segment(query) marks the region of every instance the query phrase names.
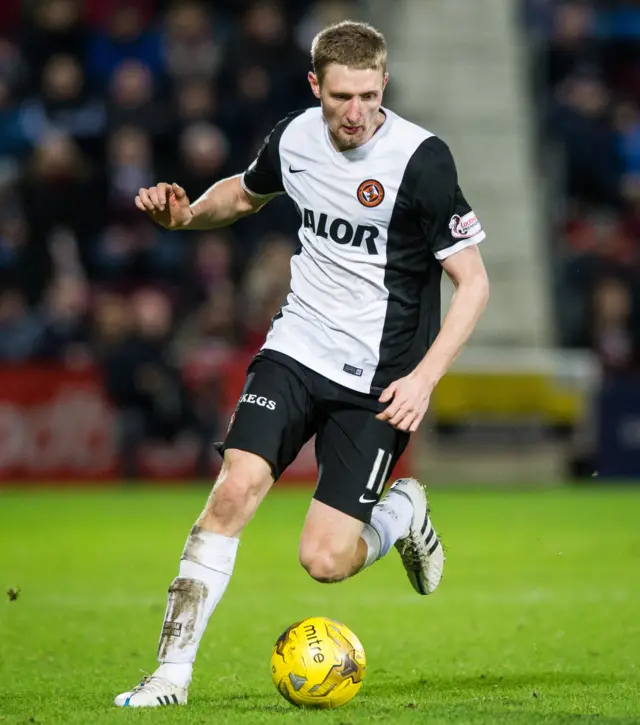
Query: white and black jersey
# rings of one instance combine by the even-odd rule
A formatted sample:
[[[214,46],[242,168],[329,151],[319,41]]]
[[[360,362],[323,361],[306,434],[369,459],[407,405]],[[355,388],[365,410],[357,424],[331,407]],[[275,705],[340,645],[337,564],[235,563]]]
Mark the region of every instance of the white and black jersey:
[[[439,261],[484,239],[485,234],[459,187],[454,160],[447,145],[433,134],[384,108],[385,121],[367,144],[339,153],[332,144],[320,107],[293,114],[277,124],[242,179],[243,187],[253,195],[289,194],[301,215],[300,246],[291,261],[291,292],[271,326],[263,348],[282,352],[334,382],[363,393],[377,394],[392,381],[410,372],[421,360],[440,329],[440,296],[441,266]]]

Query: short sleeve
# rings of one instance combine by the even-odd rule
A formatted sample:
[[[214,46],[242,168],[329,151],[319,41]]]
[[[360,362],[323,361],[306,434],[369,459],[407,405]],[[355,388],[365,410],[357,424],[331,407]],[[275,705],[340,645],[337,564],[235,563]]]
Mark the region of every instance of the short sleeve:
[[[431,137],[424,142],[416,153],[422,154],[421,172],[415,191],[415,208],[421,225],[428,237],[430,248],[437,259],[442,260],[470,246],[480,243],[486,236],[476,215],[471,208],[459,186],[456,166],[450,150],[442,140],[436,137]]]
[[[304,111],[300,111],[291,114],[276,124],[264,141],[255,159],[241,177],[242,186],[248,193],[254,196],[270,196],[285,193],[283,183],[280,156],[280,144],[283,133],[289,124]]]

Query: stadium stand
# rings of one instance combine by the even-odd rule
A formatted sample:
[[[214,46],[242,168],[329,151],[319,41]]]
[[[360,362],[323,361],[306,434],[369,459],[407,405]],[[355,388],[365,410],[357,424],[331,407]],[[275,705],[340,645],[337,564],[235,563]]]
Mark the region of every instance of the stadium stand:
[[[493,284],[493,301],[460,365],[439,389],[432,409],[440,428],[498,417],[508,431],[504,447],[519,465],[526,458],[514,445],[514,423],[523,413],[565,430],[576,425],[595,386],[593,368],[581,351],[594,351],[606,376],[625,377],[637,371],[640,355],[639,255],[640,221],[640,5],[636,2],[525,0],[515,5],[491,0],[478,7],[454,2],[426,3],[396,0],[391,15],[387,0],[121,0],[34,0],[0,4],[0,361],[20,382],[17,365],[39,378],[43,364],[67,371],[97,370],[109,386],[109,365],[129,354],[128,362],[153,350],[175,384],[175,411],[159,413],[163,435],[186,422],[205,441],[226,421],[236,391],[219,373],[241,374],[288,290],[288,257],[296,245],[297,216],[288,199],[275,200],[258,215],[226,229],[194,234],[166,233],[137,212],[132,202],[138,188],[163,179],[180,181],[193,200],[217,179],[246,168],[272,124],[291,110],[315,103],[306,83],[310,38],[327,22],[361,15],[370,19],[391,39],[391,107],[446,138],[456,155],[465,190],[480,214],[491,241],[483,251]],[[68,393],[44,393],[31,379],[21,387],[8,385],[2,430],[24,430],[25,440],[40,440],[29,415]],[[40,475],[29,445],[22,440],[0,450],[3,475]],[[566,451],[541,455],[537,445],[531,448],[530,467],[538,477],[561,473]],[[501,454],[495,468],[512,476]],[[447,456],[444,468],[458,476]],[[199,388],[194,400],[184,391]]]
[[[296,244],[297,214],[288,199],[275,200],[257,218],[244,220],[229,229],[187,235],[165,232],[136,210],[133,201],[138,189],[162,180],[179,181],[193,201],[218,179],[245,170],[271,127],[287,113],[314,103],[306,78],[311,37],[326,23],[353,15],[354,3],[301,0],[219,0],[215,2],[143,0],[39,0],[21,3],[0,3],[0,361],[11,365],[52,364],[71,370],[96,369],[103,371],[111,399],[124,411],[131,402],[152,399],[153,376],[136,374],[137,366],[153,359],[175,384],[175,400],[181,401],[173,412],[153,410],[165,433],[186,420],[208,440],[215,407],[231,404],[212,392],[219,365],[237,354],[239,370],[259,347],[272,317],[288,292],[288,259]],[[196,379],[201,387],[198,401],[211,415],[198,415],[184,395],[184,385]],[[12,415],[22,415],[41,399],[12,402]],[[126,440],[133,424],[127,413],[120,438]]]
[[[637,371],[639,361],[640,323],[637,286],[640,255],[640,5],[636,2],[550,2],[531,0],[526,4],[524,17],[532,51],[532,85],[539,111],[539,156],[541,173],[552,186],[550,255],[552,260],[555,311],[559,322],[558,333],[561,344],[568,347],[591,347],[598,355],[605,374],[617,376]]]
[[[348,15],[349,3],[329,3],[320,9],[311,2],[181,2],[44,0],[25,4],[21,14],[3,8],[0,29],[0,360],[59,359],[96,356],[96,311],[118,298],[122,304],[140,287],[151,286],[163,292],[171,302],[177,338],[185,344],[198,341],[254,349],[286,287],[284,259],[295,243],[296,219],[292,205],[285,200],[273,202],[256,220],[247,220],[226,231],[189,236],[163,233],[132,206],[137,189],[162,179],[179,180],[193,200],[217,179],[245,169],[271,126],[289,111],[312,103],[306,80],[308,41],[324,18]]]

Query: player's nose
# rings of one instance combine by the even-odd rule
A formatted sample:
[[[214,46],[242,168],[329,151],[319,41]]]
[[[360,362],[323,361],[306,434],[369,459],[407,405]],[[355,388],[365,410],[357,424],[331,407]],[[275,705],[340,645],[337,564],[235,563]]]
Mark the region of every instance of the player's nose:
[[[361,110],[360,106],[359,99],[353,97],[348,104],[346,117],[349,124],[356,125],[359,121],[361,117]]]

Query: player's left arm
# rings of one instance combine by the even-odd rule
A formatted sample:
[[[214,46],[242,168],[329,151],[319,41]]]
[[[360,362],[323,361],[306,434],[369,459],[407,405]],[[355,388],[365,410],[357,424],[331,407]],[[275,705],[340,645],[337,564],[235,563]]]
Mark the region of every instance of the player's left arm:
[[[431,395],[437,384],[449,369],[471,335],[487,304],[489,297],[489,280],[477,245],[472,245],[443,260],[442,265],[455,287],[453,298],[439,333],[430,349],[411,374],[394,382],[385,389],[380,398],[381,402],[392,402],[377,418],[385,420],[398,429],[415,433],[428,408]]]
[[[451,366],[472,333],[489,300],[489,282],[478,246],[485,236],[479,222],[467,202],[458,184],[457,171],[450,151],[444,142],[434,137],[424,144],[417,159],[428,172],[422,175],[417,184],[416,212],[422,223],[432,252],[454,284],[455,290],[451,304],[438,335],[423,359],[410,374],[390,384],[378,399],[389,406],[376,417],[388,422],[397,429],[412,432],[416,431],[427,411],[433,390]]]

